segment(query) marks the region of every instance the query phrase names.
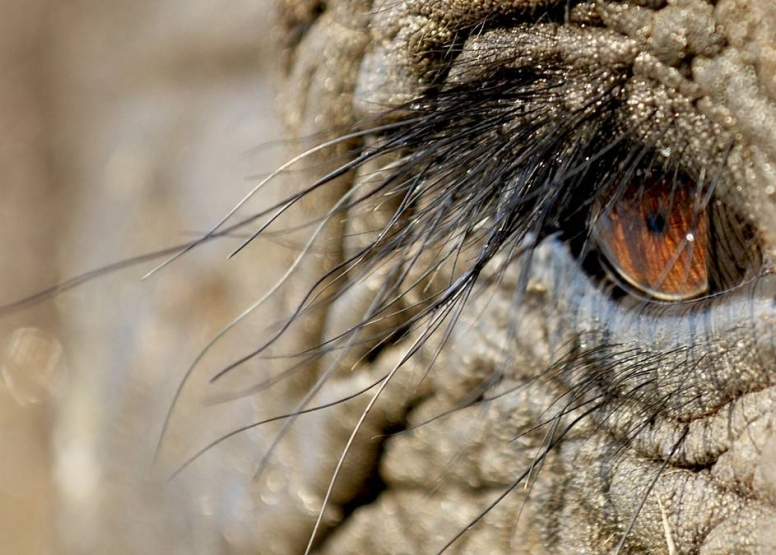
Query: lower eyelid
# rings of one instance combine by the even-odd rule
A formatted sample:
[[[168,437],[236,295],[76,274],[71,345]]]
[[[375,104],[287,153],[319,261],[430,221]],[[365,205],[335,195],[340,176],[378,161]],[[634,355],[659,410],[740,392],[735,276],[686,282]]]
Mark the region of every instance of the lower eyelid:
[[[630,387],[649,380],[650,386],[643,394],[646,401],[670,403],[671,416],[679,420],[691,420],[714,411],[743,392],[756,391],[770,385],[770,371],[776,363],[776,353],[771,342],[776,330],[776,321],[771,313],[771,307],[776,296],[776,274],[749,282],[726,294],[681,302],[650,302],[628,297],[615,301],[595,283],[579,274],[576,260],[560,241],[546,241],[539,248],[543,260],[552,260],[534,279],[546,286],[548,297],[557,299],[544,318],[557,327],[550,334],[557,345],[575,344],[604,358],[635,349],[646,364]],[[691,391],[677,391],[678,381],[686,379],[685,375],[672,372],[671,359],[680,367],[696,372]],[[626,379],[619,386],[626,392],[630,382]],[[746,374],[739,372],[740,367],[749,369]],[[723,364],[718,357],[728,360]]]

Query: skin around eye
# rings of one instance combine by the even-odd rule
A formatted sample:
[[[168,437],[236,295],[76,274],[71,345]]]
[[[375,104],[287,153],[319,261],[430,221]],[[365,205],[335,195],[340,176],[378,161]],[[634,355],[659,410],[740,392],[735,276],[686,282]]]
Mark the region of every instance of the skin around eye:
[[[708,252],[708,218],[705,208],[699,208],[700,200],[694,192],[678,187],[671,181],[666,180],[653,186],[631,186],[597,213],[593,221],[593,237],[599,250],[606,260],[608,269],[616,281],[622,281],[650,298],[666,301],[677,301],[691,299],[705,294],[709,291]]]

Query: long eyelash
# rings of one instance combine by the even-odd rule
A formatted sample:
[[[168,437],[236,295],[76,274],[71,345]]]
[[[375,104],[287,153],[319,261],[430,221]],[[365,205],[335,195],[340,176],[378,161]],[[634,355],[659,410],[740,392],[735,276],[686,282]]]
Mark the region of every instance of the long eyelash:
[[[569,110],[563,102],[575,75],[557,60],[549,60],[539,74],[533,65],[443,90],[386,114],[397,122],[369,126],[348,136],[372,138],[372,142],[352,159],[285,201],[241,222],[241,226],[265,216],[270,217],[240,245],[235,254],[264,232],[293,204],[344,174],[383,159],[393,157],[382,180],[353,188],[318,221],[307,243],[277,286],[281,285],[310,250],[324,225],[336,218],[382,203],[382,198],[400,199],[387,223],[366,245],[351,253],[315,282],[293,313],[265,343],[222,369],[210,380],[214,382],[252,358],[266,355],[268,349],[304,318],[327,307],[374,272],[381,271],[388,277],[359,322],[304,352],[292,355],[303,359],[278,377],[268,379],[260,387],[269,387],[329,353],[339,351],[338,357],[324,370],[297,405],[286,414],[235,430],[208,445],[178,467],[176,475],[209,449],[238,433],[280,419],[284,424],[263,457],[256,474],[260,475],[272,454],[297,417],[362,395],[374,387],[378,388],[351,434],[350,445],[374,401],[400,367],[434,336],[436,342],[428,368],[441,351],[481,275],[496,257],[505,253],[507,262],[492,270],[497,280],[519,251],[530,259],[530,251],[541,239],[562,230],[566,218],[591,202],[596,191],[588,182],[603,158],[612,157],[620,142],[628,140],[628,129],[618,132],[613,118],[621,81],[607,71],[591,77],[602,92],[582,106]],[[309,403],[331,376],[345,352],[360,344],[374,349],[418,329],[423,332],[393,371],[360,392],[325,405],[308,408]],[[215,337],[190,366],[178,388],[160,438],[160,445],[183,387],[209,348],[268,296],[264,297]],[[543,454],[549,453],[574,425],[555,433],[562,416],[579,408],[580,397],[575,394],[558,417],[552,419]],[[430,294],[426,289],[446,263],[454,266],[448,282]],[[327,501],[347,451],[346,447],[331,479],[326,497]],[[541,468],[541,454],[515,485]],[[220,231],[227,217],[203,237],[203,241]],[[313,544],[326,501],[309,542]],[[442,246],[431,259],[422,258],[438,245]],[[421,298],[406,304],[412,293],[420,290]],[[497,383],[503,369],[496,369],[491,379]],[[392,322],[398,318],[400,323],[380,327],[382,321]],[[521,303],[519,291],[513,303]],[[584,412],[589,415],[600,403]]]
[[[277,207],[281,209],[347,171],[400,149],[415,153],[404,157],[390,176],[376,188],[330,212],[323,222],[367,202],[377,195],[404,195],[405,199],[387,226],[371,244],[342,262],[320,279],[287,322],[269,341],[222,370],[221,375],[265,351],[296,320],[320,306],[327,306],[346,291],[349,283],[356,282],[393,258],[398,259],[391,273],[398,278],[394,287],[385,290],[383,304],[340,338],[359,332],[375,319],[391,316],[387,313],[418,281],[401,291],[401,285],[423,248],[439,243],[450,242],[454,245],[422,274],[420,278],[428,278],[448,259],[486,234],[475,226],[488,218],[492,236],[478,258],[446,292],[430,302],[407,323],[412,325],[461,296],[464,290],[471,287],[487,263],[508,242],[518,242],[530,231],[540,231],[556,203],[553,179],[540,181],[532,175],[547,169],[528,166],[526,182],[515,185],[524,189],[518,194],[499,182],[514,178],[514,170],[497,165],[488,182],[479,171],[498,153],[506,153],[525,141],[532,147],[516,158],[524,164],[529,156],[537,160],[547,159],[547,154],[557,155],[559,146],[554,138],[567,133],[570,144],[574,144],[573,132],[593,116],[594,106],[585,107],[591,113],[571,115],[559,122],[550,114],[538,110],[531,124],[501,145],[492,145],[477,136],[514,120],[512,113],[498,113],[497,121],[482,117],[493,113],[489,103],[514,102],[520,112],[526,100],[540,98],[541,106],[552,107],[547,94],[562,87],[562,83],[535,85],[539,78],[528,68],[520,79],[507,79],[446,91],[428,107],[410,106],[417,111],[429,110],[404,122],[389,138]],[[456,166],[445,162],[445,158],[458,161],[460,153],[473,162],[473,175],[455,176]],[[309,301],[322,294],[319,285],[345,280],[349,282],[314,303]],[[418,210],[415,205],[421,198],[436,197],[425,209]],[[415,226],[401,225],[400,220],[411,213]],[[454,119],[462,115],[484,120],[473,126],[470,120]],[[268,228],[268,221],[244,243],[244,245]],[[329,345],[319,345],[318,355],[334,348]],[[424,179],[431,170],[437,176],[433,182]],[[374,133],[385,131],[388,125],[368,131]]]
[[[264,343],[220,370],[209,380],[213,383],[255,357],[268,357],[268,349],[315,312],[325,309],[376,272],[386,277],[370,306],[355,324],[290,357],[298,360],[291,367],[246,391],[250,394],[265,390],[332,353],[337,353],[292,411],[232,431],[195,453],[174,472],[176,476],[208,450],[239,433],[275,421],[284,422],[255,473],[260,476],[274,450],[299,416],[353,400],[377,388],[340,456],[307,549],[312,545],[343,461],[370,408],[398,370],[434,337],[428,369],[445,346],[468,299],[498,282],[512,260],[521,256],[524,262],[512,304],[520,305],[534,245],[552,234],[569,234],[569,221],[581,222],[596,198],[612,199],[653,148],[630,140],[634,127],[625,128],[614,118],[626,76],[602,70],[598,74],[578,76],[558,59],[550,58],[537,70],[534,64],[488,75],[471,83],[431,91],[418,100],[381,115],[381,119],[305,153],[323,151],[352,138],[366,143],[352,158],[289,198],[228,228],[221,229],[244,200],[198,242],[262,221],[260,227],[248,234],[232,256],[263,234],[283,234],[271,229],[291,206],[346,174],[386,160],[380,173],[350,189],[325,215],[305,224],[312,230],[308,240],[278,284],[215,337],[189,367],[176,392],[160,438],[160,447],[182,389],[210,347],[277,290],[311,251],[325,226],[336,219],[393,204],[385,225],[316,280],[291,314]],[[613,384],[590,397],[610,368],[604,363],[591,372],[586,353],[577,353],[546,370],[544,378],[564,374],[568,384],[576,382],[552,417],[533,426],[549,428],[539,453],[525,473],[444,548],[443,552],[525,479],[540,471],[545,458],[577,423],[608,404],[610,418],[620,404],[639,398],[638,386],[619,399],[612,399]],[[358,346],[363,357],[406,337],[413,331],[421,332],[393,370],[359,391],[318,407],[308,406],[339,366],[345,354]],[[581,106],[569,109],[564,100],[576,82],[592,83],[600,92]],[[632,364],[616,378],[625,382],[653,363],[635,352]],[[482,392],[462,406],[493,400],[483,394],[500,380],[505,368],[499,367],[485,383]],[[654,408],[634,430],[634,436],[659,409]],[[250,196],[278,173],[291,167],[289,162],[254,189]],[[161,264],[160,268],[199,243],[195,242]],[[449,281],[429,287],[442,274]],[[585,222],[576,228],[586,241]],[[573,422],[563,425],[565,416],[573,416]],[[485,275],[492,281],[488,285],[480,282]],[[567,379],[576,372],[581,380]]]
[[[569,116],[565,123],[546,118],[508,139],[489,142],[477,135],[511,120],[511,114],[498,114],[499,120],[472,125],[460,112],[468,107],[472,118],[488,115],[487,87],[449,91],[450,100],[438,97],[421,125],[417,124],[376,148],[370,158],[382,156],[399,147],[413,153],[403,157],[401,165],[373,191],[342,207],[342,214],[378,195],[404,195],[405,200],[385,228],[370,245],[348,258],[325,276],[320,283],[347,278],[352,283],[393,259],[397,259],[392,273],[400,279],[383,293],[384,301],[373,314],[365,316],[363,324],[382,314],[407,292],[401,288],[410,267],[417,263],[421,248],[442,243],[452,244],[422,275],[429,278],[445,260],[460,255],[465,248],[481,240],[485,243],[473,262],[448,289],[415,317],[416,321],[443,306],[473,284],[485,266],[506,244],[518,242],[531,231],[543,236],[554,214],[560,211],[563,198],[558,192],[564,176],[551,176],[552,169],[541,163],[529,164],[526,159],[546,160],[549,153],[556,155],[561,145],[557,137],[566,134],[569,143],[575,143],[573,133],[587,123],[583,115]],[[293,318],[297,318],[321,304],[326,305],[342,294],[346,287],[331,291],[316,304],[304,301]],[[504,90],[504,83],[498,83],[490,88],[498,101],[510,100],[509,90]],[[514,156],[516,161],[506,167],[500,162],[493,168],[493,156]],[[517,88],[516,96],[536,96],[535,92]],[[520,144],[527,142],[532,146],[527,152],[514,152]],[[464,175],[459,171],[460,165],[472,165]],[[412,216],[411,225],[402,222],[402,217]],[[410,179],[398,180],[401,175],[413,175]],[[417,203],[422,200],[427,204],[419,208]],[[426,177],[434,170],[433,180]],[[456,115],[459,121],[449,125]],[[548,137],[536,137],[543,131]]]
[[[372,231],[373,238],[346,256],[312,285],[294,311],[263,344],[224,367],[209,380],[212,384],[255,357],[269,358],[269,348],[316,311],[325,309],[377,271],[388,277],[369,308],[355,324],[305,350],[287,355],[295,364],[241,393],[247,395],[264,391],[333,352],[338,354],[292,410],[233,430],[206,445],[180,464],[170,478],[180,474],[202,455],[235,435],[274,422],[283,423],[255,473],[260,476],[276,447],[298,417],[330,408],[373,393],[339,458],[307,547],[312,547],[343,460],[369,411],[396,372],[424,346],[432,347],[428,370],[446,345],[468,300],[498,283],[514,258],[522,258],[523,264],[512,304],[521,305],[533,247],[551,234],[568,234],[567,221],[578,220],[597,197],[613,198],[627,176],[653,149],[629,142],[631,131],[614,120],[625,76],[603,71],[579,81],[600,83],[598,95],[572,110],[563,103],[577,76],[557,59],[548,59],[540,71],[532,65],[486,76],[479,81],[435,91],[309,150],[266,177],[217,224],[200,237],[181,245],[91,272],[12,305],[0,307],[0,314],[18,309],[128,265],[167,257],[146,275],[150,275],[204,243],[241,232],[244,240],[230,256],[236,255],[259,236],[282,236],[305,227],[312,232],[278,283],[217,334],[190,364],[173,397],[156,449],[157,457],[182,390],[211,347],[278,291],[315,247],[325,226],[336,219],[395,202],[385,227]],[[601,376],[612,370],[605,364],[592,368],[586,352],[559,358],[542,376],[552,379],[563,374],[567,383],[577,383],[558,402],[553,414],[520,432],[519,437],[541,428],[548,429],[539,451],[528,468],[439,552],[450,547],[521,483],[532,486],[547,456],[577,424],[608,405],[608,419],[621,405],[638,396],[636,389],[618,400],[610,397],[613,386],[590,396]],[[367,144],[329,173],[273,206],[231,224],[230,218],[268,182],[305,158],[355,139]],[[324,404],[308,406],[332,375],[347,351],[359,346],[366,349],[357,361],[420,330],[420,335],[393,369],[359,390]],[[281,217],[298,202],[346,174],[389,159],[381,169],[385,177],[353,186],[323,215],[298,227],[275,230]],[[507,356],[471,398],[409,431],[464,408],[497,399],[486,395],[504,374]],[[628,380],[652,362],[635,352],[632,363],[617,379]],[[629,435],[635,436],[660,409],[648,407]],[[644,501],[684,439],[682,435],[644,495]],[[447,283],[429,288],[446,265],[452,267]],[[638,514],[637,510],[621,539],[622,546]],[[631,442],[627,433],[621,449]],[[258,221],[258,229],[244,231]],[[581,380],[567,379],[577,373]],[[436,257],[427,257],[437,247]]]

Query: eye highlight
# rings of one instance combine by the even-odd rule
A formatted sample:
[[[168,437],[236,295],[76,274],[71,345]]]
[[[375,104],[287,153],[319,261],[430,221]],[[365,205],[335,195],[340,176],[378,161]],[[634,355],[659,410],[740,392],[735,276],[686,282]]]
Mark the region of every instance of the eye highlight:
[[[660,163],[628,172],[627,165],[616,171],[615,185],[606,186],[592,201],[584,225],[587,231],[588,245],[577,251],[583,259],[583,267],[594,278],[615,283],[619,292],[648,301],[675,302],[689,301],[728,292],[757,277],[762,270],[762,253],[758,234],[750,222],[714,193],[715,186],[701,186],[678,168],[669,169]],[[606,180],[606,171],[598,177]]]
[[[656,177],[650,170],[636,173],[631,183],[605,206],[594,211],[592,222],[592,233],[596,246],[605,258],[608,274],[616,281],[623,281],[651,299],[667,301],[688,300],[708,293],[710,285],[708,264],[709,232],[708,215],[699,191],[677,184],[673,176]]]

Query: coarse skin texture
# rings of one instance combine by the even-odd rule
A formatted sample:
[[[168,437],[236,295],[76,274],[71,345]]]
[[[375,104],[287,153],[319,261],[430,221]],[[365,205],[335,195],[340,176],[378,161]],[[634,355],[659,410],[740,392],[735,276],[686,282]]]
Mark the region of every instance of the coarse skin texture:
[[[770,0],[579,1],[525,0],[331,0],[327,3],[285,0],[276,6],[285,84],[282,100],[291,138],[357,129],[359,123],[438,89],[475,81],[496,65],[535,65],[541,80],[542,64],[551,56],[570,85],[567,109],[607,90],[593,75],[614,75],[623,98],[609,116],[638,140],[670,153],[689,173],[719,172],[715,194],[756,228],[764,260],[758,278],[735,290],[691,306],[644,307],[631,300],[614,299],[584,273],[566,245],[548,236],[533,251],[530,265],[522,258],[498,265],[500,252],[478,278],[488,291],[468,297],[445,343],[429,341],[387,381],[346,454],[314,541],[318,553],[437,553],[465,529],[446,553],[776,553],[776,379],[776,277],[769,272],[776,252],[776,5]],[[302,553],[311,537],[338,460],[375,390],[297,420],[283,438],[258,481],[259,495],[272,493],[273,505],[256,516],[265,554]],[[325,374],[326,380],[310,406],[331,402],[368,387],[400,364],[418,329],[363,361],[369,347],[360,344],[315,360],[284,389],[292,410]],[[284,338],[300,352],[361,322],[386,275],[379,268]],[[325,249],[304,258],[308,289],[356,247],[363,234],[387,225],[381,212],[360,209],[327,225],[317,240]],[[295,217],[310,222],[323,215],[350,189],[372,178],[387,160],[361,166],[307,196]],[[305,172],[291,174],[297,190],[343,164],[344,156],[371,145],[368,134],[313,154]],[[580,402],[557,420],[557,430],[569,428],[547,450],[550,422],[577,392],[585,399],[609,399],[594,410]],[[562,365],[561,353],[585,352],[584,363]],[[364,495],[365,485],[378,474],[382,483],[373,495]],[[472,393],[488,390],[490,402],[471,404]],[[467,531],[480,514],[505,493],[503,498]],[[408,293],[404,307],[422,301]],[[445,281],[436,276],[425,290]],[[512,486],[528,470],[530,479]],[[397,323],[380,321],[383,330]]]

